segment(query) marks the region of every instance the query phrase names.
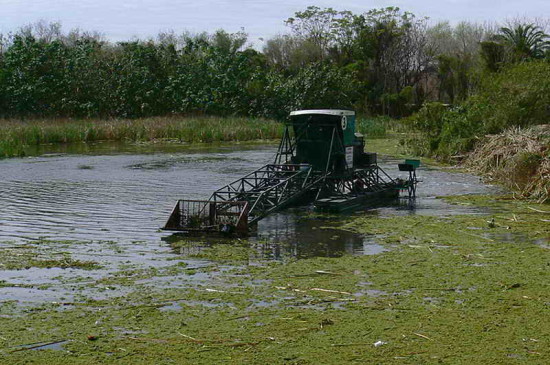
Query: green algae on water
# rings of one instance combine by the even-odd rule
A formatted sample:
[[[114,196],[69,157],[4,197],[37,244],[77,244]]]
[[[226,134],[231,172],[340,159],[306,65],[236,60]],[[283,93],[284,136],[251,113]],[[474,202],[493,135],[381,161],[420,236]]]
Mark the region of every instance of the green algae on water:
[[[463,196],[444,198],[454,204],[469,204],[486,208],[486,214],[435,217],[425,216],[385,217],[371,216],[348,219],[345,228],[376,235],[378,243],[392,249],[370,257],[345,255],[337,258],[313,258],[255,265],[245,262],[247,245],[235,246],[239,264],[217,272],[210,282],[199,281],[194,287],[180,287],[175,276],[171,286],[154,287],[128,282],[134,290],[122,297],[92,301],[62,309],[52,305],[16,316],[0,316],[0,363],[50,363],[69,364],[110,363],[114,364],[225,363],[235,364],[404,363],[512,363],[547,364],[550,360],[550,327],[545,320],[550,309],[550,250],[537,242],[548,237],[547,210],[527,202],[518,202],[505,196]],[[63,350],[17,351],[20,345],[66,339]],[[202,258],[208,260],[230,254],[232,244],[218,244]],[[140,278],[164,274],[158,271],[136,273]],[[176,265],[163,273],[169,278],[179,272]],[[182,272],[189,267],[181,265]]]

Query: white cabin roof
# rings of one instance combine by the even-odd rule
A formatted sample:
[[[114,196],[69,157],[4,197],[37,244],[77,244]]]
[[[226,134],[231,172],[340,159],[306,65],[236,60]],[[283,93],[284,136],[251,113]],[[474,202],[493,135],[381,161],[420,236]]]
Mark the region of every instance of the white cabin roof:
[[[354,116],[355,112],[351,110],[328,109],[327,109],[314,109],[310,110],[303,110],[291,111],[290,116],[304,115],[315,114],[327,115],[344,116],[342,115],[349,116]]]

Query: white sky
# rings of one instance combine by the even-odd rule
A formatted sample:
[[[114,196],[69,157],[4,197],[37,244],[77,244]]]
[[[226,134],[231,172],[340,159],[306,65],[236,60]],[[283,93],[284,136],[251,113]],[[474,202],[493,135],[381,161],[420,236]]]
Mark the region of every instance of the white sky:
[[[249,35],[249,41],[258,46],[260,37],[267,38],[287,31],[283,21],[309,5],[316,5],[320,7],[332,7],[338,10],[350,10],[356,13],[361,13],[373,8],[396,6],[420,16],[429,16],[432,21],[448,20],[454,23],[462,20],[479,21],[499,21],[520,16],[533,17],[550,17],[550,0],[376,0],[247,0],[136,0],[132,1],[112,0],[0,0],[0,32],[13,31],[24,25],[41,20],[61,22],[65,31],[76,27],[86,30],[98,31],[111,40],[125,40],[133,37],[146,38],[153,37],[160,31],[173,30],[179,33],[186,30],[191,32],[212,31],[222,28],[230,32],[239,31],[242,26]]]

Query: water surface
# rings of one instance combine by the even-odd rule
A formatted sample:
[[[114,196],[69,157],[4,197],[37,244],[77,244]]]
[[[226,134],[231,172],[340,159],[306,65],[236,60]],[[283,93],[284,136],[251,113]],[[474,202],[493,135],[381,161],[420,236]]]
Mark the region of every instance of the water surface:
[[[169,233],[160,231],[177,200],[182,198],[207,199],[212,191],[273,160],[276,149],[276,145],[222,145],[205,147],[173,145],[159,146],[103,144],[79,145],[76,155],[72,147],[57,146],[43,150],[41,156],[0,160],[0,247],[19,247],[32,242],[36,251],[44,257],[65,254],[76,260],[96,261],[103,268],[91,270],[50,268],[31,268],[24,270],[0,270],[0,303],[14,301],[22,305],[56,302],[62,309],[65,304],[90,299],[106,299],[125,295],[138,287],[167,288],[212,285],[223,268],[200,271],[213,263],[173,251],[168,241],[179,238]],[[337,229],[347,217],[311,215],[311,208],[303,207],[274,214],[259,222],[256,233],[251,240],[258,254],[252,259],[284,260],[290,258],[305,258],[314,256],[337,257],[346,254],[358,255],[377,254],[385,250],[373,236],[365,236]],[[436,196],[469,193],[489,193],[495,191],[494,187],[482,184],[477,177],[422,166],[417,173],[423,181],[419,186],[415,204],[411,206],[406,201],[353,213],[363,215],[423,214],[438,215],[469,213],[483,214],[473,208],[447,204]],[[104,284],[104,280],[128,269],[162,270],[178,263],[186,264],[190,271],[176,275],[160,274],[128,286]],[[381,165],[392,176],[399,176],[396,160],[381,158]],[[203,247],[215,243],[206,241]]]
[[[276,150],[275,145],[237,145],[205,147],[173,145],[156,146],[122,145],[113,142],[93,145],[81,144],[72,147],[72,152],[76,147],[79,154],[61,153],[68,147],[52,146],[37,157],[0,160],[0,241],[13,240],[59,239],[72,240],[156,241],[166,234],[157,231],[165,222],[176,200],[183,198],[205,199],[217,188],[236,179],[250,171],[272,161]],[[448,205],[436,196],[472,193],[489,193],[495,188],[483,184],[474,176],[421,167],[417,174],[422,181],[418,189],[418,197],[412,210],[405,204],[375,209],[368,214],[441,214],[464,213],[467,208]],[[270,217],[259,224],[259,236],[286,237],[298,234],[303,239],[313,231],[308,226],[296,225],[296,211]],[[382,167],[392,176],[402,176],[397,169],[397,160],[382,159]]]
[[[41,156],[0,160],[0,241],[53,240],[97,240],[130,243],[138,241],[157,242],[168,234],[158,230],[165,222],[177,200],[182,198],[207,199],[214,190],[273,160],[276,145],[234,145],[203,147],[175,145],[147,146],[105,143],[93,145],[80,144],[75,147],[79,154],[61,153],[67,147],[53,146]],[[477,212],[472,208],[449,205],[436,196],[493,192],[496,188],[482,184],[477,176],[421,167],[417,173],[422,181],[418,189],[418,196],[413,206],[403,203],[380,207],[358,214],[419,214],[440,215]],[[307,241],[311,239],[316,242],[332,235],[316,234],[321,225],[338,225],[337,219],[330,223],[313,220],[297,220],[307,212],[307,208],[290,210],[267,218],[259,223],[257,234],[261,239]],[[405,176],[397,170],[398,160],[382,159],[382,167],[392,176]],[[360,242],[352,243],[353,239],[343,233],[341,237],[348,247],[345,251],[352,252]]]

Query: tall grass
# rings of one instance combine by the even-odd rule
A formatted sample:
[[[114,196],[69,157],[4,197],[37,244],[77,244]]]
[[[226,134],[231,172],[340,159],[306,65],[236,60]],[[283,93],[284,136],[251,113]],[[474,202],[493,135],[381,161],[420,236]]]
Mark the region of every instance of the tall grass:
[[[393,119],[389,117],[385,116],[378,116],[376,117],[362,118],[358,118],[356,122],[356,130],[364,135],[368,139],[373,139],[384,138],[388,137],[388,134],[401,132],[408,131],[406,127],[402,124],[400,120]]]
[[[260,139],[276,139],[282,136],[282,125],[273,121],[262,119],[230,117],[226,118],[212,117],[158,117],[153,118],[130,120],[123,119],[103,120],[63,120],[59,119],[47,120],[0,120],[0,158],[24,155],[27,147],[41,144],[104,141],[125,141],[132,142],[168,139],[191,143],[200,142],[233,141],[242,141]]]

